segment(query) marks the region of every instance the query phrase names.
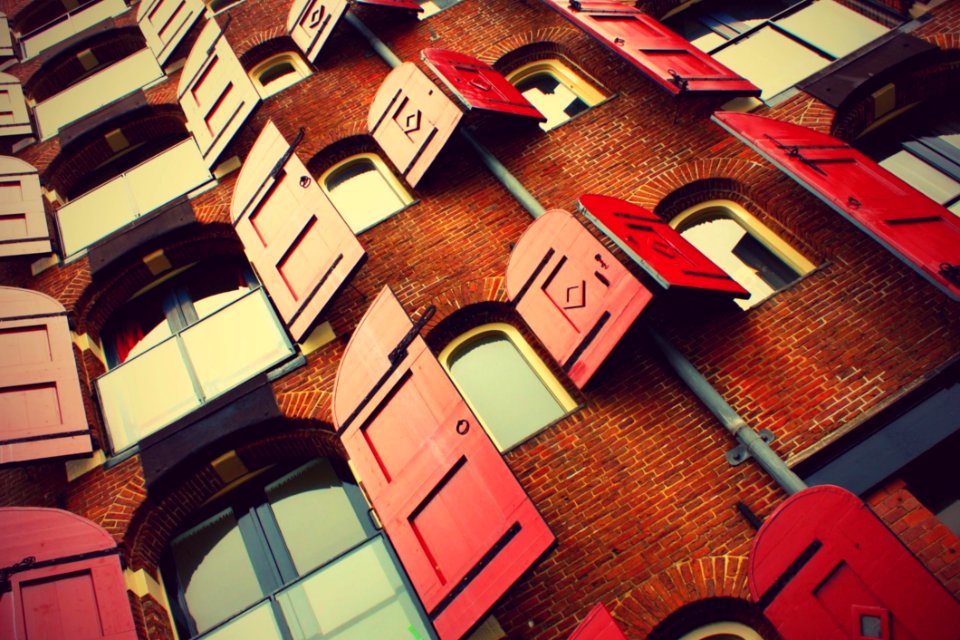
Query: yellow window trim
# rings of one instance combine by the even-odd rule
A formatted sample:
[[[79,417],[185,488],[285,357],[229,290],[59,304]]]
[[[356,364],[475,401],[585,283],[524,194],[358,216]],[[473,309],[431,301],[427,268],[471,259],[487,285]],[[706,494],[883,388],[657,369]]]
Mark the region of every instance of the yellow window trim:
[[[719,636],[727,637],[732,636],[745,640],[763,640],[762,636],[751,628],[741,623],[735,622],[716,622],[698,628],[680,637],[679,640],[707,640]]]
[[[589,106],[594,106],[606,99],[606,95],[595,87],[594,84],[601,84],[592,78],[587,79],[587,74],[581,70],[575,71],[558,59],[552,58],[527,63],[507,74],[506,79],[512,84],[516,84],[533,76],[543,73],[548,73],[582,99]]]
[[[401,206],[374,223],[355,231],[358,234],[393,216],[412,204],[415,200],[401,181],[392,172],[377,154],[369,152],[365,152],[350,156],[336,163],[321,174],[317,180],[323,192],[330,198],[332,190],[328,188],[328,181],[338,173],[365,160],[370,162],[379,174],[402,202]],[[341,212],[341,216],[345,217]]]
[[[297,54],[293,52],[284,52],[270,57],[255,66],[248,74],[261,98],[266,98],[276,94],[311,75],[311,70],[305,61]],[[289,65],[293,70],[274,79],[265,84],[261,79],[263,75],[271,69],[281,65]]]

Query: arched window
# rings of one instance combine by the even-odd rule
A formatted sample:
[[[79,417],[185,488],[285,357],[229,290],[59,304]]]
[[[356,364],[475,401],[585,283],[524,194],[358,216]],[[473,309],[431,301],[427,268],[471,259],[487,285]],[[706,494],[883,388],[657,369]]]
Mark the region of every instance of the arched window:
[[[572,410],[576,404],[515,328],[505,323],[491,323],[472,329],[454,339],[441,353],[439,358],[457,387],[501,451],[505,451],[520,443]]]
[[[606,96],[578,73],[562,62],[556,59],[546,59],[526,64],[510,73],[505,77],[548,119],[539,126],[546,131],[564,123],[574,116],[601,102]]]
[[[366,638],[389,636],[429,637],[425,618],[383,535],[372,525],[365,500],[345,465],[326,459],[317,459],[294,469],[273,467],[250,475],[227,493],[214,498],[171,540],[165,557],[163,575],[181,638],[204,634],[205,639],[313,637]]]
[[[362,153],[347,158],[326,171],[320,178],[319,184],[355,234],[372,227],[402,210],[413,202],[413,198],[377,155],[370,153]]]
[[[754,306],[774,292],[787,286],[814,268],[813,264],[792,248],[741,206],[731,201],[718,200],[703,203],[681,213],[671,223],[685,238],[752,294],[748,299],[735,301],[744,309]]]
[[[262,98],[267,98],[295,84],[310,75],[310,69],[302,58],[295,53],[287,52],[270,57],[254,67],[249,74]]]
[[[753,629],[741,623],[735,622],[716,622],[698,628],[682,636],[677,640],[763,640],[763,637]]]

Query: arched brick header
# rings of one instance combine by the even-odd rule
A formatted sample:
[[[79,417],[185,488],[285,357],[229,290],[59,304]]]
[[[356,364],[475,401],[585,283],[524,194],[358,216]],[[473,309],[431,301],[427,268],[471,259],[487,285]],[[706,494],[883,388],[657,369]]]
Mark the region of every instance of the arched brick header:
[[[297,55],[301,55],[300,51],[293,39],[287,35],[283,34],[258,43],[252,46],[238,57],[243,67],[248,71],[252,69],[258,64],[274,55],[282,53],[293,53]]]
[[[581,53],[584,45],[583,34],[578,30],[564,27],[543,29],[516,35],[501,41],[490,47],[482,54],[475,57],[490,64],[500,73],[506,73],[523,64],[541,59],[560,57],[568,59],[575,64],[582,59]]]
[[[325,132],[322,140],[315,141],[321,145],[320,150],[313,154],[306,163],[308,171],[314,176],[318,176],[337,163],[351,156],[362,153],[374,153],[381,157],[385,162],[390,162],[382,153],[381,148],[369,134],[364,120],[357,120],[347,128],[342,126],[331,132]]]
[[[734,157],[707,160],[697,160],[658,174],[652,179],[646,182],[627,199],[667,217],[671,217],[680,211],[665,211],[665,200],[674,193],[683,190],[690,191],[713,187],[715,179],[723,180],[728,185],[726,189],[750,198],[754,192],[753,185],[776,176],[776,171],[762,162]],[[725,197],[717,195],[709,197]],[[735,141],[731,136],[731,143]]]

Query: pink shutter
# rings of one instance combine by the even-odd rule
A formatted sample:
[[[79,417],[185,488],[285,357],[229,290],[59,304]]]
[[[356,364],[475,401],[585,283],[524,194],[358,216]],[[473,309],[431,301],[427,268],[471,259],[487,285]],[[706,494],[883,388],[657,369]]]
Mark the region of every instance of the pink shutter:
[[[720,63],[656,20],[626,4],[617,2],[577,2],[574,9],[567,0],[544,0],[568,19],[636,67],[672,94],[687,92],[721,92],[732,95],[758,96],[761,90]]]
[[[744,142],[889,250],[956,301],[960,299],[960,221],[958,217],[841,140],[800,126],[760,116],[729,112],[717,112],[712,119]]]
[[[424,11],[421,5],[414,0],[353,0],[355,4],[381,8],[405,10],[419,13]]]
[[[373,303],[349,341],[338,371],[333,396],[333,417],[349,457],[428,614],[442,639],[461,638],[553,543],[553,535],[446,374],[391,291],[386,287]]]
[[[371,105],[368,116],[368,129],[389,158],[405,177],[411,186],[416,185],[440,152],[455,129],[462,115],[458,107],[412,62],[406,62],[393,69],[380,86]]]
[[[161,65],[169,59],[175,49],[183,40],[191,28],[204,12],[206,7],[202,0],[143,0],[140,4],[136,18],[147,44]]]
[[[584,386],[653,296],[603,246],[597,239],[570,214],[561,210],[551,210],[536,220],[522,236],[512,251],[506,273],[506,283],[508,295],[527,324],[579,388]]]
[[[89,453],[92,447],[65,310],[58,302],[38,292],[0,286],[0,464]]]
[[[489,65],[469,56],[451,51],[436,49],[425,49],[421,55],[426,63],[460,99],[470,109],[477,109],[521,116],[535,119],[541,122],[547,120],[507,79]]]
[[[879,638],[883,640],[947,640],[956,638],[960,620],[960,605],[868,507],[852,493],[838,487],[820,486],[807,489],[787,499],[764,523],[756,535],[750,555],[749,584],[752,596],[785,640],[807,640],[813,638]]]
[[[347,9],[347,0],[294,0],[289,11],[286,26],[287,32],[311,63],[315,63],[322,48]]]
[[[25,135],[30,135],[33,131],[21,84],[17,78],[9,74],[0,73],[0,136]]]
[[[569,640],[628,640],[625,636],[603,603],[598,603],[589,613],[569,638]]]
[[[95,524],[77,515],[56,509],[15,507],[0,509],[0,574],[6,573],[10,588],[0,590],[0,637],[11,640],[39,640],[47,638],[82,638],[86,640],[136,640],[137,636],[130,608],[116,544],[107,532]]]
[[[213,167],[219,157],[259,103],[259,95],[223,34],[215,18],[211,18],[203,29],[186,60],[178,88],[178,99],[187,118],[190,129],[208,166]]]
[[[48,253],[52,251],[38,172],[32,165],[13,157],[0,156],[0,257]]]
[[[248,258],[295,339],[302,341],[329,302],[363,260],[365,252],[353,233],[327,198],[272,121],[265,126],[244,163],[237,180],[231,205],[232,217]]]
[[[641,207],[613,197],[590,194],[579,197],[579,209],[666,290],[673,287],[697,289],[719,292],[739,298],[747,298],[750,294],[657,215]]]

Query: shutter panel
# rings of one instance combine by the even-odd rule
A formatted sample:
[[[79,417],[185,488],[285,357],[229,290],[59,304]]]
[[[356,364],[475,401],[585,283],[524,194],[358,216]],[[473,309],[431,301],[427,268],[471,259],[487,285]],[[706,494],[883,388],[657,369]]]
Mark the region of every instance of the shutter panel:
[[[685,92],[720,92],[731,95],[759,96],[761,90],[650,16],[622,3],[614,2],[578,2],[575,9],[568,5],[568,0],[544,0],[552,7],[601,43],[625,59],[669,92],[675,95]]]
[[[414,0],[354,0],[355,4],[381,8],[405,10],[419,13],[424,11],[421,5]]]
[[[838,487],[822,486],[807,489],[790,497],[766,520],[756,535],[751,551],[748,578],[752,596],[785,640],[806,640],[812,638],[881,638],[885,640],[946,640],[956,638],[960,605],[868,507],[852,493]]]
[[[462,115],[458,107],[412,62],[406,62],[393,69],[380,86],[371,105],[368,117],[368,129],[385,153],[405,177],[410,185],[415,187],[440,152],[455,129]]]
[[[269,121],[255,143],[238,176],[231,207],[232,217],[249,259],[294,338],[302,341],[326,306],[363,260],[365,252],[353,233],[330,202],[274,124]]]
[[[176,48],[183,40],[191,28],[204,12],[206,6],[202,0],[144,0],[140,5],[136,18],[147,44],[161,65],[168,60]]]
[[[32,127],[21,84],[17,78],[9,74],[0,73],[0,136],[17,135],[32,135]]]
[[[332,33],[337,24],[347,10],[347,0],[293,0],[287,20],[286,30],[303,53],[306,59],[313,63],[318,59],[320,51]]]
[[[58,302],[38,292],[0,286],[0,464],[88,453],[92,447],[65,310]]]
[[[9,590],[0,590],[0,635],[11,640],[30,640],[48,638],[83,638],[87,640],[136,640],[137,636],[127,594],[116,543],[104,529],[79,516],[55,508],[0,508],[0,569],[18,566],[9,574]]]
[[[38,172],[32,165],[13,157],[0,156],[0,256],[29,255],[43,253],[48,253],[52,251]]]
[[[718,112],[711,118],[869,235],[955,300],[960,300],[960,278],[953,274],[960,268],[960,219],[843,141],[803,127],[759,116],[729,112]]]
[[[436,49],[426,49],[421,53],[424,61],[458,97],[468,109],[477,109],[521,116],[535,119],[542,122],[547,120],[507,79],[489,65],[469,56],[451,51]]]
[[[747,298],[750,294],[673,228],[653,213],[641,207],[613,197],[589,194],[579,198],[579,209],[666,290],[672,287],[697,289],[722,293],[739,298]]]
[[[569,640],[628,640],[625,636],[603,603],[598,603],[589,613],[569,638]]]
[[[15,56],[12,33],[9,26],[9,22],[8,18],[4,13],[0,12],[0,57],[11,57]]]
[[[417,333],[423,320],[415,327],[392,292],[386,287],[373,303],[349,341],[338,371],[333,396],[333,417],[353,466],[442,640],[461,638],[553,543],[553,535],[442,368]]]
[[[582,389],[653,296],[603,246],[597,239],[570,214],[561,210],[551,210],[536,220],[524,233],[512,251],[506,273],[506,284],[508,295],[525,321],[577,386]]]
[[[210,19],[194,45],[185,63],[178,88],[178,98],[202,154],[209,167],[213,167],[221,154],[259,103],[259,95],[223,34],[215,19]]]

